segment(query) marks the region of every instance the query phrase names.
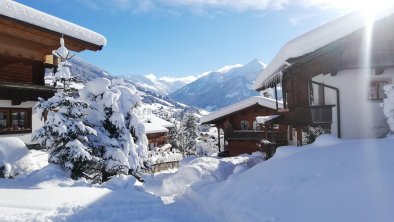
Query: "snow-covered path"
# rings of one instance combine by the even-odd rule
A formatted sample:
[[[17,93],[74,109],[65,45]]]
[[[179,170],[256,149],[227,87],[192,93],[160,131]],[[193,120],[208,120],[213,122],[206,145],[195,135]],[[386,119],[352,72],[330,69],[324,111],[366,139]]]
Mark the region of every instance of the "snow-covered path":
[[[49,165],[26,176],[20,176],[15,179],[0,179],[0,221],[112,221],[153,221],[157,222],[174,221],[215,221],[210,213],[185,198],[178,199],[176,202],[168,203],[163,202],[160,198],[144,191],[142,186],[135,186],[135,179],[128,177],[115,178],[105,184],[98,186],[91,186],[84,181],[73,181],[59,168],[53,165]],[[36,159],[40,158],[45,161],[45,156],[35,155]]]
[[[257,221],[268,222],[303,222],[307,221],[332,222],[347,222],[351,221],[364,222],[378,221],[383,222],[394,222],[394,175],[392,171],[394,164],[394,136],[382,139],[358,140],[341,140],[328,135],[320,136],[312,145],[300,147],[281,147],[272,159],[263,162],[259,156],[242,156],[222,159],[205,157],[197,158],[189,157],[180,161],[180,168],[176,171],[144,176],[145,182],[142,186],[131,177],[116,177],[101,185],[90,186],[86,181],[72,181],[65,172],[55,165],[49,165],[24,176],[20,175],[15,179],[0,179],[0,221],[111,221],[182,222],[186,221],[221,222]]]
[[[168,204],[163,203],[160,198],[142,191],[137,191],[126,181],[116,181],[120,187],[92,187],[86,186],[82,182],[75,184],[70,181],[63,181],[55,180],[34,185],[28,182],[24,179],[10,180],[0,179],[0,221],[213,221],[207,212],[200,212],[201,208],[197,207],[191,202],[184,199]]]

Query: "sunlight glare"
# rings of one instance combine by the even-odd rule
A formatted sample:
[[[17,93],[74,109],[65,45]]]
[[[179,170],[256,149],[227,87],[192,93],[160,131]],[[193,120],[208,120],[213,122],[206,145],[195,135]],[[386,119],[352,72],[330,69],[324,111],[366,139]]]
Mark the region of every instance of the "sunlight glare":
[[[367,20],[372,20],[379,11],[381,11],[394,6],[394,1],[392,0],[361,0],[357,1],[353,0],[327,0],[327,5],[330,5],[331,7],[347,11],[359,11],[364,14]]]

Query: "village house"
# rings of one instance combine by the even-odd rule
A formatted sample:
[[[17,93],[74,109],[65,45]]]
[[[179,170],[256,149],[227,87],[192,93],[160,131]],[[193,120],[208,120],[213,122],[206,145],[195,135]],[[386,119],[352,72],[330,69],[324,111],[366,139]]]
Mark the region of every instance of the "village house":
[[[157,147],[169,146],[168,140],[169,138],[168,134],[170,129],[174,128],[175,126],[174,124],[158,117],[151,115],[144,123],[145,128],[145,132],[148,139],[149,149],[153,149]]]
[[[211,124],[218,128],[218,134],[223,130],[225,144],[220,144],[220,139],[218,146],[219,146],[220,156],[235,156],[244,153],[251,153],[258,151],[265,153],[267,158],[271,157],[275,153],[275,149],[279,146],[283,145],[287,145],[287,128],[282,123],[280,113],[276,110],[280,107],[282,107],[282,103],[266,97],[260,96],[255,96],[239,102],[204,116],[200,120],[201,124]],[[221,138],[219,134],[217,138]]]
[[[283,108],[277,110],[283,115],[285,121],[300,139],[306,135],[301,135],[306,126],[319,127],[329,130],[332,134],[340,138],[376,138],[385,137],[389,130],[381,105],[384,97],[383,86],[387,84],[393,83],[394,73],[394,17],[393,10],[389,10],[379,13],[374,20],[369,20],[361,13],[353,13],[321,26],[287,43],[279,52],[254,83],[254,88],[262,92],[266,89],[281,86],[283,95]]]
[[[44,80],[45,68],[52,68],[56,66],[58,61],[52,54],[52,50],[59,48],[59,39],[63,36],[68,49],[76,52],[80,52],[86,50],[96,51],[101,50],[106,43],[106,39],[101,35],[82,27],[56,17],[47,14],[13,1],[1,1],[0,8],[0,137],[13,136],[20,138],[24,142],[31,145],[31,133],[38,128],[42,126],[43,120],[38,116],[34,114],[34,107],[39,97],[46,99],[52,96],[55,92],[54,88],[46,86]]]

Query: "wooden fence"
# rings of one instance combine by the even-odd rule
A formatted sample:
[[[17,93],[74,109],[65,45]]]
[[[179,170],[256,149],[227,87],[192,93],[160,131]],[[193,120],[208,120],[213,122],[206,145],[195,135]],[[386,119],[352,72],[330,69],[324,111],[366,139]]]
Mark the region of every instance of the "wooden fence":
[[[159,172],[170,169],[175,169],[179,167],[179,161],[171,161],[173,162],[168,162],[153,164],[150,169],[148,169],[144,170],[144,173],[151,174]]]

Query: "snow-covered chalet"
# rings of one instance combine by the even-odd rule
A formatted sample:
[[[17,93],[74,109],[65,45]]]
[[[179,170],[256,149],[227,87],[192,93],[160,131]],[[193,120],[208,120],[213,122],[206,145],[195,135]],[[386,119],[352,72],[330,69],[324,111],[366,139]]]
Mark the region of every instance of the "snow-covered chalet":
[[[282,107],[282,103],[266,97],[260,96],[254,96],[209,114],[200,118],[200,123],[214,125],[218,130],[218,138],[220,138],[220,131],[223,131],[225,144],[220,144],[220,139],[218,146],[220,151],[219,156],[234,156],[245,153],[251,153],[258,151],[264,152],[267,158],[272,156],[278,146],[287,145],[287,128],[282,123],[282,118],[277,111],[278,107]]]
[[[144,123],[145,131],[148,140],[149,148],[149,149],[160,148],[164,146],[168,147],[168,140],[168,136],[169,130],[175,127],[176,126],[172,123],[156,116],[152,115],[148,117]]]
[[[43,120],[38,116],[32,113],[38,97],[47,98],[51,97],[55,91],[52,87],[45,86],[44,77],[46,68],[54,68],[57,64],[57,59],[52,56],[51,52],[59,47],[59,39],[63,36],[68,48],[76,52],[87,50],[97,51],[102,49],[106,43],[106,39],[101,35],[82,27],[34,9],[13,1],[3,1],[0,1],[0,137],[9,136],[14,136],[19,138],[27,144],[31,144],[31,132],[43,125]]]
[[[283,108],[277,109],[283,116],[285,121],[290,127],[289,133],[300,134],[304,133],[305,126],[317,126],[330,130],[331,134],[335,135],[341,138],[377,138],[386,136],[389,130],[381,105],[385,96],[383,86],[393,83],[394,73],[394,11],[391,7],[375,15],[373,20],[367,20],[364,14],[360,12],[352,13],[321,26],[290,41],[282,48],[254,83],[254,88],[261,92],[268,88],[282,87],[283,99]],[[302,139],[303,134],[297,136]]]

